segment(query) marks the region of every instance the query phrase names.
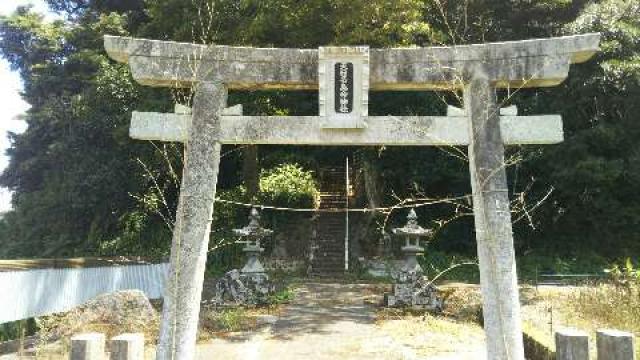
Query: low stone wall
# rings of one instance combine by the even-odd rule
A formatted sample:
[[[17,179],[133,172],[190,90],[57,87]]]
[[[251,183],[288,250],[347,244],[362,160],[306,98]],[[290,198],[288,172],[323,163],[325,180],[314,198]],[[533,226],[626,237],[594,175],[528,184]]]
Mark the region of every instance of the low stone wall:
[[[395,259],[394,260],[382,259],[367,259],[362,261],[362,265],[366,268],[369,275],[376,277],[391,277],[394,273],[399,271],[403,264],[403,260],[399,260]]]
[[[297,259],[264,259],[262,262],[264,267],[266,271],[270,272],[274,272],[295,273],[300,272],[306,269],[306,261]]]

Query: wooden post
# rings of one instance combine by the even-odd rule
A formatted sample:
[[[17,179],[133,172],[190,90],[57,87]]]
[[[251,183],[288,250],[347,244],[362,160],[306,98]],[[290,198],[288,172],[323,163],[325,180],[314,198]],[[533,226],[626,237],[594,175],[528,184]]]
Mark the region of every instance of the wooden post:
[[[144,335],[141,333],[125,333],[112,338],[110,344],[110,360],[144,360]]]
[[[597,348],[598,360],[635,360],[634,337],[632,333],[608,329],[602,329],[597,331]]]
[[[486,337],[488,360],[524,360],[524,350],[521,324],[520,309],[509,201],[504,158],[504,145],[500,130],[500,118],[496,100],[495,89],[482,70],[477,69],[463,91],[466,112],[469,120],[469,145],[468,149],[473,199],[473,204],[483,304],[483,314]]]
[[[571,329],[564,329],[555,333],[556,355],[556,360],[589,360],[589,353],[588,334],[582,331]]]
[[[76,335],[71,338],[71,343],[70,360],[103,360],[105,355],[105,335],[100,333],[85,333]]]
[[[189,360],[194,359],[202,289],[209,242],[210,231],[220,160],[220,118],[222,110],[226,106],[227,90],[222,83],[202,82],[197,85],[194,101],[192,125],[189,138],[185,145],[185,154],[183,175],[173,236],[169,272],[166,283],[161,328],[157,351],[157,360]]]

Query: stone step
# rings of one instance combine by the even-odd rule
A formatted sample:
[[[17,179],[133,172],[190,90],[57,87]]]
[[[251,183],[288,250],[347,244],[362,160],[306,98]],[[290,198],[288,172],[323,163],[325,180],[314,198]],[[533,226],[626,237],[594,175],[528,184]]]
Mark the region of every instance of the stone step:
[[[341,270],[345,267],[343,262],[342,263],[326,264],[312,264],[312,271],[326,271],[337,270]]]
[[[313,264],[319,267],[334,267],[337,265],[342,265],[344,261],[344,254],[336,254],[332,257],[314,257],[314,259],[312,263]]]
[[[342,246],[328,246],[324,247],[319,247],[316,251],[316,253],[343,253],[344,251],[344,247]]]
[[[345,224],[346,222],[345,215],[341,213],[338,217],[334,214],[327,214],[327,217],[323,219],[323,218],[318,219],[317,224],[320,225],[328,225]],[[321,217],[323,216],[321,213]]]
[[[343,262],[341,263],[325,264],[321,264],[315,263],[317,264],[312,264],[312,271],[321,271],[336,270],[341,270],[345,267]]]
[[[337,247],[323,247],[316,249],[315,253],[316,255],[321,254],[332,254],[330,255],[343,254],[344,252],[344,247],[339,247],[335,246]]]
[[[342,212],[328,212],[324,213],[320,213],[316,221],[317,236],[316,243],[317,247],[314,253],[314,259],[311,264],[313,274],[339,275],[344,273],[344,240],[346,228],[345,214]],[[346,209],[349,198],[346,193],[346,172],[344,167],[333,168],[323,169],[319,172],[320,186],[320,202],[319,207],[322,209]]]
[[[342,262],[341,262],[321,263],[317,262],[312,263],[312,269],[317,269],[315,270],[322,269],[339,269],[343,268],[344,264],[343,260]]]
[[[325,251],[321,250],[314,252],[315,257],[318,258],[325,258],[330,257],[330,259],[333,259],[339,256],[341,259],[343,255],[344,257],[344,252],[341,248],[340,250],[327,250]]]
[[[333,264],[340,263],[344,261],[344,253],[336,253],[334,254],[327,254],[326,256],[322,254],[314,254],[314,257],[313,262],[317,263],[328,264]]]
[[[342,263],[344,260],[344,253],[342,252],[343,253],[326,254],[328,255],[320,254],[314,254],[314,257],[313,262],[317,263],[328,264]]]

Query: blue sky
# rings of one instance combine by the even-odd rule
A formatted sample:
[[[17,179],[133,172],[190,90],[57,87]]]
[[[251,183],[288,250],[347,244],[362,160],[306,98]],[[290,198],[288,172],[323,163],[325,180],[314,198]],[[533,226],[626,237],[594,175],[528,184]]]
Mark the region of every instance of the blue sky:
[[[22,88],[22,83],[18,73],[11,71],[9,65],[4,59],[0,59],[0,158],[0,171],[6,167],[8,162],[5,152],[10,144],[7,138],[7,131],[20,133],[26,129],[26,122],[16,119],[29,108],[29,104],[23,101],[20,95]],[[0,0],[0,15],[9,15],[19,6],[32,4],[35,11],[45,14],[46,20],[52,20],[58,17],[54,14],[50,13],[44,1],[42,0]],[[6,189],[0,187],[0,212],[11,209],[10,200],[10,192]]]

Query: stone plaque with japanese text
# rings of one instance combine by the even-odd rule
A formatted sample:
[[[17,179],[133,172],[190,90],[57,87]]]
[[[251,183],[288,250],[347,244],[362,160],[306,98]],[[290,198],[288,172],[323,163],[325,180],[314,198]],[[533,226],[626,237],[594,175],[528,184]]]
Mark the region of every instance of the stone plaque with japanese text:
[[[319,95],[320,115],[322,119],[322,128],[327,129],[361,129],[366,127],[365,118],[368,114],[369,66],[369,48],[365,46],[358,47],[321,47],[319,51]]]

